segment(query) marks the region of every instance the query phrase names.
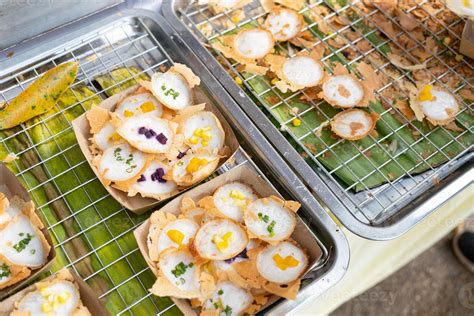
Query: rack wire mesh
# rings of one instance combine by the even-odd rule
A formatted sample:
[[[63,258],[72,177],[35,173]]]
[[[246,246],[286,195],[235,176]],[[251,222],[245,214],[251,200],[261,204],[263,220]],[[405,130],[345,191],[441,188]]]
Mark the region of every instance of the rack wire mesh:
[[[266,13],[259,0],[255,1],[241,9],[217,13],[193,1],[178,10],[180,18],[211,51],[237,81],[241,81],[245,90],[275,123],[290,142],[313,168],[329,180],[327,184],[343,203],[360,221],[373,225],[382,224],[418,196],[440,181],[462,164],[461,160],[472,147],[472,100],[460,97],[462,92],[472,93],[474,70],[471,60],[459,56],[456,49],[460,42],[460,36],[465,19],[453,16],[442,3],[435,1],[405,1],[399,9],[411,19],[417,19],[424,40],[416,37],[420,33],[406,31],[382,3],[354,1],[317,1],[308,2],[299,12],[305,16],[307,24],[302,31],[310,34],[314,41],[300,41],[301,50],[310,50],[322,45],[326,52],[321,61],[328,70],[332,69],[336,60],[354,72],[364,81],[364,76],[356,68],[360,62],[367,63],[384,83],[375,93],[379,103],[369,107],[381,115],[381,122],[386,130],[381,137],[369,135],[370,143],[348,142],[355,155],[343,156],[338,147],[348,145],[345,140],[321,138],[325,123],[336,113],[325,106],[324,102],[315,98],[311,89],[284,94],[279,91],[270,79],[244,73],[240,64],[226,58],[210,45],[222,36],[232,34],[242,28],[262,26]],[[461,128],[461,132],[452,132],[441,126],[431,128],[407,118],[402,107],[394,106],[409,99],[406,84],[414,84],[421,79],[432,84],[438,85],[459,97],[461,108],[456,124]],[[408,63],[430,65],[420,73],[405,68],[394,62],[391,52],[401,55]],[[277,43],[277,49],[293,56],[298,50],[293,46]],[[343,171],[355,179],[351,184],[342,183],[337,176]],[[407,154],[415,159],[415,163],[407,168],[401,159]],[[372,170],[364,174],[360,173],[357,161],[365,164]],[[337,165],[328,168],[323,161],[330,157],[337,160]],[[384,156],[385,160],[375,163],[371,156],[375,152]],[[370,186],[371,177],[379,178],[380,185]],[[294,119],[301,120],[301,126],[293,126]],[[304,105],[294,101],[302,98],[307,99]],[[314,116],[320,120],[314,125]],[[412,137],[402,135],[408,131]],[[397,124],[391,121],[396,116]]]
[[[93,33],[77,39],[59,48],[48,56],[33,62],[0,79],[0,97],[6,102],[10,101],[43,73],[65,61],[79,61],[79,69],[76,81],[60,99],[53,110],[20,126],[0,132],[0,154],[18,158],[7,165],[13,171],[27,189],[51,234],[57,253],[57,258],[49,274],[64,267],[71,268],[93,288],[111,313],[119,315],[168,315],[181,314],[171,299],[155,297],[148,292],[155,278],[139,251],[132,231],[148,218],[149,214],[137,215],[125,209],[109,195],[88,165],[76,141],[71,123],[77,117],[105,98],[135,84],[141,79],[158,71],[164,66],[169,67],[173,62],[143,19],[138,17],[121,19]],[[242,148],[238,150],[234,161],[223,165],[216,173],[222,173],[244,163],[258,171],[262,178],[267,178]],[[316,240],[323,251],[323,256],[313,269],[324,266],[328,257],[328,250],[324,243]]]
[[[172,314],[179,313],[171,300],[154,297],[148,291],[154,278],[139,252],[132,233],[146,218],[132,213],[120,206],[106,191],[90,169],[76,142],[71,124],[73,119],[109,95],[136,83],[136,79],[158,70],[160,66],[170,64],[159,44],[150,36],[141,20],[137,19],[133,25],[123,21],[94,34],[88,38],[23,68],[0,81],[0,94],[3,100],[8,102],[45,71],[66,60],[80,61],[77,80],[57,104],[55,110],[1,135],[0,147],[19,158],[9,165],[28,190],[45,221],[54,241],[58,259],[51,270],[53,272],[65,267],[71,268],[90,284],[112,313],[124,315]],[[104,87],[97,83],[97,77],[107,74],[118,68],[124,70],[125,76],[106,76],[110,81]]]

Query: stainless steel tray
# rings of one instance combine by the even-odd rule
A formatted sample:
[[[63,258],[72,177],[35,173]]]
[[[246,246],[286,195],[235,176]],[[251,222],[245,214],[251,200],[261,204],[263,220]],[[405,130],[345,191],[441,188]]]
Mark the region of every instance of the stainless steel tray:
[[[301,217],[318,237],[318,242],[324,251],[324,256],[305,280],[297,300],[291,301],[281,300],[266,311],[281,314],[291,311],[304,301],[319,295],[340,280],[348,266],[349,252],[347,241],[343,234],[301,181],[246,115],[181,39],[161,16],[148,10],[134,9],[134,2],[128,2],[107,9],[0,52],[0,100],[10,100],[48,68],[68,60],[80,60],[78,77],[71,90],[76,100],[69,105],[58,105],[56,114],[41,117],[32,124],[23,124],[14,131],[0,139],[0,145],[20,157],[12,163],[17,169],[16,174],[25,185],[40,211],[46,219],[47,225],[55,241],[58,259],[53,271],[65,266],[73,269],[90,284],[112,313],[130,315],[168,314],[178,312],[170,300],[157,298],[148,293],[154,279],[139,252],[132,233],[150,214],[138,216],[119,206],[101,186],[89,167],[72,135],[71,113],[83,113],[89,102],[99,102],[112,90],[122,90],[129,79],[113,79],[111,87],[103,90],[94,79],[122,66],[134,78],[157,71],[161,65],[169,65],[174,61],[188,64],[202,80],[200,89],[219,109],[234,129],[243,149],[236,155],[236,165],[247,164],[259,170],[281,193],[303,203]],[[82,86],[90,87],[92,93],[84,97],[79,95]],[[40,128],[46,137],[39,141],[33,135]],[[228,163],[217,172],[224,172],[233,165]],[[98,236],[111,236],[105,241]],[[61,124],[50,126],[59,120]],[[139,1],[141,7],[145,2]]]
[[[322,155],[332,153],[333,145],[327,145],[316,155],[304,145],[305,137],[318,137],[316,128],[301,136],[297,135],[287,128],[293,119],[312,114],[319,105],[312,102],[312,107],[283,120],[272,112],[274,107],[281,106],[291,111],[291,107],[286,101],[298,95],[298,92],[285,99],[278,95],[273,84],[268,84],[264,92],[257,93],[249,83],[255,76],[245,77],[236,69],[238,65],[227,59],[209,46],[210,41],[222,35],[237,29],[249,22],[257,24],[265,14],[260,2],[255,0],[244,8],[242,17],[235,21],[231,11],[216,14],[212,14],[206,6],[199,6],[196,1],[164,1],[162,9],[165,17],[213,74],[313,191],[316,197],[334,213],[349,230],[365,238],[376,240],[387,240],[400,236],[411,228],[468,185],[473,180],[472,162],[473,156],[472,147],[463,145],[463,151],[444,164],[418,175],[409,174],[409,170],[397,179],[389,179],[375,165],[372,173],[378,173],[384,176],[387,183],[374,188],[365,187],[363,191],[356,193],[350,187],[342,185],[332,171],[325,168],[318,159]],[[363,60],[372,52],[378,52],[387,41],[371,48],[370,52],[362,53],[355,44],[380,30],[374,28],[365,34],[359,33],[359,38],[351,41],[346,38],[347,46],[355,49],[358,59]],[[316,45],[324,45],[335,34],[343,36],[344,30],[350,29],[378,10],[376,7],[373,12],[359,18],[349,23],[340,30],[333,30],[333,34],[321,39]],[[436,154],[446,155],[442,150],[451,143],[460,144],[459,137],[473,132],[471,126],[458,136],[452,136],[443,147],[436,147]],[[332,10],[328,17],[351,10],[357,2],[349,2],[349,4]],[[274,92],[281,99],[273,108],[264,99],[265,94]],[[305,12],[319,5],[326,5],[327,1],[312,1],[300,12]],[[346,161],[342,157],[339,168],[349,168],[352,157]],[[330,49],[331,53],[323,58],[326,61],[341,50]],[[463,112],[472,113],[472,104],[464,104]],[[371,148],[358,149],[358,156],[363,157]],[[454,93],[465,87],[472,87],[472,82],[465,81]],[[237,85],[234,78],[241,78],[244,84],[242,88]],[[429,141],[430,134],[421,133],[420,137]],[[377,67],[380,72],[391,63],[387,62],[383,66]],[[215,55],[224,62],[226,69],[217,61]],[[429,157],[424,158],[419,154],[422,165]],[[311,28],[319,23],[314,22],[305,29]],[[444,77],[446,73],[437,76],[436,81]],[[362,185],[365,177],[357,179]],[[300,153],[304,154],[308,157],[305,161]],[[394,162],[390,158],[384,165]],[[454,32],[449,29],[451,25],[447,27],[450,35]],[[391,82],[385,89],[397,83]],[[456,20],[453,25],[459,24],[461,20]],[[288,136],[283,137],[282,128]],[[412,125],[409,121],[402,126]],[[459,42],[459,34],[454,38]],[[374,146],[384,146],[376,142]],[[398,131],[392,129],[392,135]],[[403,76],[407,75],[405,70]]]

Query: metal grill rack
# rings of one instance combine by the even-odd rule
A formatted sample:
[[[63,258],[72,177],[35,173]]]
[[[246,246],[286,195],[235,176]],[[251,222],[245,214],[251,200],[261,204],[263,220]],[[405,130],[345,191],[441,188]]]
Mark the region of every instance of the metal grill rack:
[[[93,288],[112,314],[123,315],[161,315],[180,314],[170,299],[155,297],[148,292],[155,279],[139,251],[132,233],[150,214],[136,215],[123,208],[105,190],[88,165],[75,139],[71,125],[72,120],[106,97],[137,83],[137,79],[157,71],[162,65],[170,66],[179,50],[174,36],[161,18],[144,10],[128,10],[118,7],[109,9],[106,16],[98,15],[76,22],[74,27],[54,32],[40,45],[13,48],[0,55],[0,66],[0,100],[9,101],[45,71],[65,61],[80,61],[78,75],[69,92],[72,101],[67,104],[56,104],[56,112],[29,122],[0,135],[0,147],[19,157],[12,162],[17,176],[24,184],[43,217],[55,243],[57,258],[51,272],[67,267],[71,268]],[[304,207],[310,215],[305,217],[306,224],[318,233],[318,242],[324,254],[308,277],[300,296],[302,300],[322,292],[341,278],[348,263],[348,246],[343,235],[290,169],[286,173],[284,162],[269,144],[260,141],[259,148],[247,146],[249,154],[240,148],[234,162],[222,166],[217,173],[222,173],[236,165],[245,164],[257,170],[283,193],[299,196]],[[287,184],[276,182],[274,170],[267,169],[264,175],[259,166],[270,166],[264,153],[273,158],[273,167],[284,173],[276,177]],[[247,122],[246,136],[258,141],[263,136]],[[216,83],[208,83],[215,88],[207,96],[212,100],[219,90]],[[201,70],[200,75],[204,85],[211,76]],[[126,77],[114,76],[115,69],[123,69]],[[106,85],[98,83],[98,76],[110,80]],[[282,308],[288,310],[298,304],[291,302]],[[188,56],[186,63],[193,63],[194,59]]]
[[[302,96],[311,97],[306,90],[283,96],[268,79],[263,90],[257,92],[252,82],[259,76],[243,74],[238,71],[239,64],[227,59],[219,52],[211,48],[209,44],[219,37],[233,32],[247,25],[261,26],[265,12],[259,1],[254,1],[240,11],[228,11],[216,14],[212,13],[207,6],[201,6],[192,1],[186,3],[171,1],[164,5],[165,15],[175,25],[181,21],[178,31],[186,40],[197,45],[197,40],[185,35],[189,28],[223,65],[232,78],[240,78],[249,97],[244,97],[237,85],[227,78],[222,67],[217,67],[203,51],[200,55],[219,80],[228,84],[224,86],[244,108],[258,126],[263,126],[267,136],[319,196],[349,229],[362,236],[373,239],[388,239],[400,235],[469,183],[468,174],[462,175],[472,157],[472,146],[460,141],[463,137],[472,137],[473,125],[460,124],[464,130],[456,135],[439,126],[427,131],[410,121],[396,108],[390,107],[381,113],[381,122],[390,127],[384,116],[392,111],[404,120],[400,126],[393,128],[380,140],[370,136],[373,143],[363,149],[352,143],[358,154],[351,157],[338,157],[333,149],[345,140],[326,143],[316,153],[305,145],[306,140],[319,135],[319,127],[306,125],[306,120],[311,115],[318,115],[328,120],[332,117],[321,109],[323,102],[311,99],[309,106],[295,113],[291,101]],[[376,98],[383,103],[392,104],[386,95],[391,91],[397,91],[407,99],[409,95],[403,85],[404,81],[415,83],[410,71],[394,66],[387,57],[386,46],[392,46],[401,50],[406,58],[415,64],[420,62],[413,52],[424,45],[410,34],[401,30],[392,38],[380,37],[376,44],[373,37],[384,33],[381,28],[369,21],[372,16],[380,12],[395,25],[399,26],[398,22],[376,5],[370,12],[362,12],[359,7],[362,1],[319,1],[307,5],[299,12],[307,16],[311,12],[316,19],[308,23],[304,30],[312,32],[317,38],[312,47],[323,45],[328,52],[321,61],[327,69],[332,69],[332,60],[336,58],[352,70],[358,62],[366,62],[389,82],[376,92]],[[454,31],[466,21],[460,18],[455,19],[438,32],[433,32],[425,25],[428,19],[441,23],[437,16],[447,10],[443,5],[435,12],[429,12],[424,8],[425,0],[420,2],[405,12],[409,14],[416,10],[424,11],[427,16],[421,24],[423,30],[440,43],[446,35],[452,38],[450,44],[427,57],[426,62],[435,60],[445,67],[442,73],[435,73],[428,68],[430,81],[456,94],[463,88],[473,88],[472,83],[459,71],[462,66],[473,73],[473,65],[465,59],[453,65],[446,63],[443,55],[450,54],[454,57],[457,53],[453,48],[460,42],[460,31]],[[363,159],[376,148],[391,158],[379,165],[373,164],[370,159],[365,159],[374,169],[362,177],[350,165],[356,159]],[[419,163],[408,170],[395,159],[408,151],[417,156]],[[348,171],[358,180],[351,185],[344,185],[337,179],[336,172],[342,168]],[[398,135],[399,131],[408,128],[421,136],[411,144]],[[330,171],[320,162],[327,155],[336,156],[340,164]],[[370,188],[363,181],[376,174],[384,179],[384,184]],[[424,140],[434,150],[426,156],[416,151],[416,145]],[[397,41],[403,36],[407,36],[417,43],[407,51]],[[421,205],[445,184],[444,198],[439,195],[434,203]],[[441,145],[433,143],[431,137],[442,130],[446,136],[446,143]],[[399,176],[391,178],[382,169],[391,166],[404,170]],[[383,143],[394,137],[401,149],[392,153]],[[257,110],[253,100],[258,104],[283,133],[269,127],[269,120]],[[451,76],[455,77],[461,82],[453,91],[444,81]],[[461,114],[472,115],[472,103],[466,103],[463,99]],[[301,119],[304,132],[299,132],[291,126],[295,118]],[[435,157],[443,157],[447,162],[439,167],[429,162]],[[336,25],[331,19],[344,16],[347,20],[346,25]],[[324,23],[330,34],[316,34],[315,30]],[[451,145],[460,148],[454,158],[447,153]],[[315,8],[324,6],[328,13],[323,16]],[[349,61],[343,56],[347,50],[351,50],[353,55]],[[366,42],[371,45],[364,50],[359,47],[359,42]],[[286,140],[280,136],[285,134],[298,153],[294,151]],[[268,94],[279,99],[274,102],[268,102]],[[298,154],[303,154],[308,165],[304,164]],[[337,48],[332,45],[337,40],[343,42]],[[277,44],[279,49],[287,50],[286,45]],[[281,110],[288,114],[285,118],[278,114]],[[358,193],[353,192],[356,185],[362,188]],[[453,178],[459,181],[454,189]],[[420,174],[416,169],[428,169]],[[357,36],[348,37],[348,31]],[[193,46],[195,52],[200,50]]]
[[[18,131],[2,139],[2,143],[7,145],[9,140],[24,134],[29,142],[21,151],[6,146],[9,151],[16,154],[22,162],[25,154],[40,159],[28,166],[22,166],[16,161],[17,175],[28,189],[38,209],[42,214],[54,239],[60,257],[65,256],[65,266],[73,269],[86,281],[91,284],[96,277],[106,278],[108,284],[98,298],[105,299],[115,295],[122,304],[116,306],[118,314],[127,315],[146,307],[155,313],[164,314],[172,310],[174,305],[169,301],[161,301],[146,291],[151,285],[149,280],[153,280],[153,276],[144,262],[135,244],[123,244],[122,240],[133,238],[132,232],[147,218],[137,216],[118,205],[113,212],[105,216],[100,208],[101,203],[117,204],[113,198],[105,192],[98,198],[87,189],[89,185],[101,186],[97,179],[89,173],[87,178],[80,179],[88,165],[75,141],[71,146],[63,148],[57,140],[72,132],[71,119],[66,116],[65,112],[78,107],[85,113],[87,107],[84,103],[95,98],[104,99],[107,91],[96,87],[95,77],[120,67],[125,67],[133,79],[142,74],[152,73],[161,65],[169,65],[169,60],[162,56],[161,49],[146,30],[140,19],[135,26],[123,21],[91,35],[90,39],[78,43],[56,54],[3,79],[1,85],[2,100],[9,101],[47,69],[55,66],[65,60],[80,61],[78,77],[72,88],[87,85],[94,93],[82,101],[76,102],[65,108],[59,108],[53,116],[43,117],[37,122],[27,126],[23,124]],[[46,210],[56,202],[65,203],[68,215],[53,221],[50,220]],[[99,245],[92,244],[89,236],[96,228],[107,231],[110,235],[110,240]],[[53,199],[40,200],[34,193],[46,187],[50,183],[58,195]],[[56,181],[66,175],[73,175],[79,185],[66,191]],[[45,128],[49,135],[39,143],[35,143],[28,134],[36,127]],[[52,142],[57,148],[58,152],[46,158],[41,154],[37,147]],[[27,175],[40,167],[45,171],[46,180],[33,184]],[[79,228],[77,232],[65,237],[59,235],[55,228],[75,224]],[[65,170],[58,171],[52,170],[48,163],[58,158],[64,159],[67,165]],[[67,199],[71,195],[80,195],[84,198],[85,206],[79,207],[68,204]],[[59,131],[52,132],[46,122],[60,118],[66,125]],[[87,251],[76,253],[70,251],[72,247],[76,248],[74,241],[80,239],[86,240]],[[141,298],[135,301],[129,301],[124,293],[129,287],[142,292],[132,295]],[[97,220],[92,221],[81,220],[80,214],[92,209]],[[110,259],[104,259],[101,250],[107,247],[119,251]],[[86,267],[80,263],[96,258],[100,268]],[[114,81],[109,89],[118,88],[129,80]],[[125,267],[129,269],[115,281],[116,273]],[[161,56],[157,62],[146,58],[153,55]],[[137,73],[130,70],[131,65],[143,70]],[[117,235],[117,226],[127,227]],[[78,153],[79,157],[70,156]]]

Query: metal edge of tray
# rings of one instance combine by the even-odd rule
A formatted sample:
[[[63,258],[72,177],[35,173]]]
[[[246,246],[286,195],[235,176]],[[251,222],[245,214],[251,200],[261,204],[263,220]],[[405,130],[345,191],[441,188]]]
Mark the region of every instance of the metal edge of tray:
[[[464,165],[453,172],[442,184],[434,186],[404,208],[405,212],[391,224],[378,226],[363,223],[354,216],[342,203],[325,182],[304,160],[296,150],[250,98],[235,82],[211,53],[192,32],[179,18],[175,9],[177,0],[164,0],[162,8],[163,15],[217,79],[270,141],[304,180],[317,197],[342,223],[348,229],[361,237],[372,240],[390,240],[401,236],[412,228],[423,219],[440,207],[451,198],[459,193],[472,182],[472,175],[467,172],[474,156],[472,152],[463,157]]]
[[[246,127],[238,130],[248,141],[248,144],[269,171],[284,184],[286,191],[298,199],[306,212],[310,212],[309,217],[311,224],[319,228],[316,234],[331,244],[329,260],[318,271],[322,273],[316,276],[314,280],[303,288],[295,301],[281,301],[266,311],[278,314],[290,311],[306,300],[319,295],[341,279],[348,267],[349,259],[349,248],[347,240],[340,229],[324,210],[302,182],[241,109],[216,80],[209,71],[193,53],[188,46],[172,28],[161,15],[147,10],[130,8],[130,2],[99,13],[97,17],[108,21],[109,16],[115,14],[121,18],[126,16],[149,18],[169,36],[169,44],[174,46],[173,54],[179,54],[200,77],[208,87],[211,98],[219,100],[219,109],[233,127],[240,126]],[[43,51],[38,49],[31,49],[32,45],[30,41],[27,45],[14,47],[15,58],[0,61],[3,75],[47,54]],[[89,19],[82,19],[66,28],[57,29],[48,35],[54,39],[48,42],[48,47],[56,48],[66,46],[61,40],[66,35],[73,39],[87,33]],[[33,47],[41,42],[39,38],[35,38]],[[8,54],[8,50],[4,52]]]
[[[214,77],[181,37],[173,30],[173,35],[169,37],[176,44],[177,48],[187,47],[186,60],[195,73],[199,74],[201,80],[209,85],[213,94],[217,96],[222,105],[220,109],[224,116],[234,128],[239,127],[245,127],[236,130],[248,141],[247,145],[254,151],[263,162],[266,168],[272,172],[274,177],[285,184],[284,188],[299,200],[305,211],[309,211],[308,218],[318,226],[326,228],[327,232],[319,231],[315,233],[319,236],[323,233],[325,238],[330,238],[334,246],[332,250],[333,255],[328,263],[328,270],[320,277],[301,289],[296,300],[281,300],[276,304],[266,309],[264,313],[285,314],[295,309],[298,305],[311,298],[315,298],[331,287],[341,279],[348,267],[349,259],[349,246],[344,234],[309,191],[301,180],[293,171],[238,105]],[[160,23],[161,28],[166,26]],[[166,25],[172,31],[171,26]]]

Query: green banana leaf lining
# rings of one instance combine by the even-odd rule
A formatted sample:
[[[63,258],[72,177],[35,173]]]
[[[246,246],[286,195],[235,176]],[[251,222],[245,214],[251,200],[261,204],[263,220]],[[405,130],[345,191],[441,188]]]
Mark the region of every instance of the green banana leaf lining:
[[[410,124],[404,124],[389,111],[385,109],[379,101],[371,103],[370,109],[382,115],[376,126],[377,134],[358,141],[339,141],[329,129],[320,127],[339,111],[325,102],[318,103],[316,107],[300,100],[301,94],[292,97],[292,93],[281,93],[277,88],[273,89],[269,77],[239,73],[245,79],[251,98],[266,111],[267,115],[282,132],[286,138],[315,170],[318,166],[313,159],[315,158],[346,187],[356,192],[376,187],[389,181],[395,181],[405,176],[418,174],[436,167],[457,156],[474,143],[474,135],[470,131],[474,125],[474,118],[466,111],[459,114],[456,119],[458,125],[470,129],[459,136],[460,132],[447,131],[441,128],[430,127],[426,122],[411,122],[425,137],[419,137]],[[365,36],[370,43],[386,56],[390,52],[390,48],[371,26],[362,21],[354,23],[354,28]],[[330,64],[341,63],[351,71],[355,71],[354,63],[350,65],[342,53],[338,52],[329,57]],[[333,52],[337,50],[323,40],[326,35],[320,31],[316,25],[309,30],[323,42],[327,49]],[[302,121],[300,126],[294,126],[291,122],[296,113],[305,113],[298,116]],[[249,28],[257,26],[254,21],[240,27]],[[359,18],[355,13],[349,17],[353,22]],[[305,15],[306,23],[313,24],[309,17]],[[239,29],[226,33],[226,35],[235,34]],[[346,5],[346,1],[338,1],[341,6]],[[458,141],[451,141],[454,137]]]
[[[19,159],[7,165],[19,178],[30,194],[49,229],[57,252],[57,258],[50,272],[55,272],[75,261],[74,268],[85,279],[97,271],[101,271],[86,281],[98,295],[106,293],[103,302],[111,314],[116,314],[134,304],[127,314],[148,315],[153,311],[166,311],[163,315],[177,315],[181,314],[176,307],[169,308],[172,304],[171,299],[152,296],[142,299],[147,294],[155,279],[138,249],[132,230],[146,219],[150,214],[138,216],[126,210],[108,194],[89,166],[78,145],[70,124],[77,117],[84,113],[94,104],[99,104],[102,100],[93,87],[83,86],[78,87],[74,86],[61,96],[56,108],[27,122],[23,128],[19,126],[8,130],[0,131],[0,161],[10,153],[19,153]],[[147,79],[137,67],[118,68],[108,74],[94,78],[101,88],[109,97],[137,83],[134,78]],[[120,285],[116,290],[109,290]]]

